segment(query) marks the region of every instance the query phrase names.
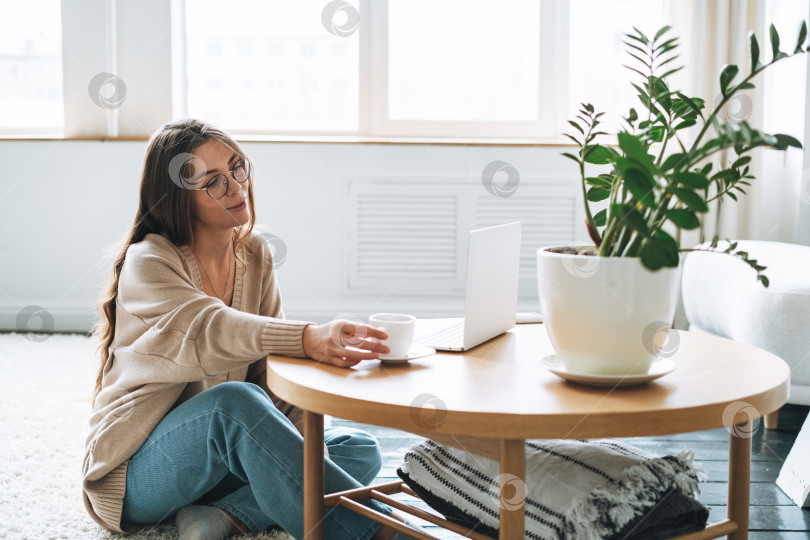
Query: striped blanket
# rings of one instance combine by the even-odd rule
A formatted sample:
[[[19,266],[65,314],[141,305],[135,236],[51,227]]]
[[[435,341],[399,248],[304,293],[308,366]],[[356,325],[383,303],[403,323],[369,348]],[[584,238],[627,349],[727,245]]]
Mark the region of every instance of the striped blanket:
[[[695,462],[693,450],[683,450],[676,456],[656,457],[640,449],[617,440],[531,440],[526,443],[526,483],[507,475],[500,475],[498,462],[426,439],[407,452],[397,474],[426,502],[447,517],[491,536],[497,536],[499,508],[515,508],[525,502],[526,538],[535,540],[556,539],[598,540],[608,538],[665,538],[705,528],[709,511],[694,499],[700,481],[706,478],[705,469]],[[503,501],[499,491],[502,484],[506,486]]]

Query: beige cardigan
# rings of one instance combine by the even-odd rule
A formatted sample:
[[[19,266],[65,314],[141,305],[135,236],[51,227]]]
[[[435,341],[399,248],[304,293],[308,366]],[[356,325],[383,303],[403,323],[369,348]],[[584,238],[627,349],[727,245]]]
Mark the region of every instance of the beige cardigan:
[[[310,322],[285,320],[269,248],[255,231],[238,252],[245,265],[237,260],[232,307],[204,293],[199,270],[188,246],[176,246],[162,235],[148,234],[144,240],[129,247],[121,270],[116,308],[115,333],[110,361],[105,365],[101,392],[95,400],[83,464],[83,489],[86,508],[95,521],[108,530],[125,533],[134,530],[121,522],[128,459],[135,453],[161,419],[176,406],[205,389],[227,380],[253,382],[261,386],[300,430],[301,411],[269,393],[265,381],[265,354],[304,357],[302,340],[304,327]]]

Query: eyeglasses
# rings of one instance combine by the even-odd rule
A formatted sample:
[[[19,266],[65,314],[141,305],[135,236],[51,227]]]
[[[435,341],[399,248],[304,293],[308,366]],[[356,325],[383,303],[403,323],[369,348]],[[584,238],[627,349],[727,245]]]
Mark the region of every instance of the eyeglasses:
[[[210,197],[215,200],[221,199],[227,192],[229,184],[229,179],[226,175],[220,174],[210,180],[205,187],[197,188],[193,188],[196,190],[205,190]],[[250,177],[251,169],[250,161],[245,158],[240,158],[229,172],[232,178],[237,182],[242,184]]]

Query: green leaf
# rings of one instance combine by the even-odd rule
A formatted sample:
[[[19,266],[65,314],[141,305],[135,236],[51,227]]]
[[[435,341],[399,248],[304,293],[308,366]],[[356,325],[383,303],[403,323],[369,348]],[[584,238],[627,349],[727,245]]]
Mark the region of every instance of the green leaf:
[[[661,75],[661,78],[664,79],[685,68],[683,67],[685,66],[680,66],[678,67],[667,71]],[[660,64],[658,67],[660,68]]]
[[[778,149],[787,149],[788,147],[792,147],[802,149],[802,145],[800,141],[793,137],[789,135],[783,134],[775,134],[776,140],[777,138],[777,143],[773,146]]]
[[[734,162],[731,166],[733,168],[738,168],[747,164],[750,163],[752,158],[749,156],[742,156]]]
[[[570,120],[567,122],[582,134],[585,135],[585,133],[582,127],[577,123],[573,121]]]
[[[759,60],[760,49],[754,32],[752,31],[748,34],[750,54],[751,64],[751,72],[755,71],[760,65]]]
[[[646,91],[646,90],[641,87],[635,83],[631,83],[631,84],[639,93],[639,97],[641,101],[645,104],[645,106],[649,107],[649,96]]]
[[[702,197],[693,191],[686,189],[674,187],[670,188],[670,190],[681,201],[688,207],[694,211],[703,213],[708,211],[708,206]]]
[[[638,69],[631,66],[625,64],[625,65],[622,66],[633,71],[641,76],[646,78],[647,76],[648,75],[644,73]]]
[[[693,126],[697,123],[695,119],[691,118],[683,121],[675,125],[673,129],[678,130]]]
[[[655,42],[668,31],[671,29],[671,26],[667,25],[658,30],[653,39],[653,42]]]
[[[640,38],[644,40],[645,43],[649,43],[650,40],[647,37],[644,33],[640,31],[637,27],[633,26],[633,30],[637,33]]]
[[[634,44],[627,41],[623,41],[622,43],[627,46],[632,48],[638,51],[643,55],[647,55],[648,53],[649,52],[645,49],[639,46]]]
[[[589,185],[596,187],[608,188],[608,189],[612,187],[612,181],[608,178],[600,176],[598,177],[591,177],[585,178],[585,182]]]
[[[638,161],[641,165],[651,166],[652,162],[650,157],[647,153],[647,150],[640,140],[639,137],[626,132],[620,132],[618,135],[618,140],[620,148],[624,151],[627,157]]]
[[[591,187],[587,192],[587,199],[592,202],[598,202],[606,199],[610,197],[611,190],[606,188],[598,187]]]
[[[773,60],[777,60],[780,56],[779,46],[780,44],[780,38],[776,29],[773,23],[770,26],[770,40],[772,48]]]
[[[628,204],[614,204],[612,207],[612,212],[617,217],[619,224],[624,224],[643,235],[646,235],[648,231],[646,222],[640,212],[632,206]]]
[[[629,33],[624,35],[629,38],[639,42],[645,45],[648,45],[648,40],[644,39],[641,37],[631,34],[630,35]]]
[[[640,255],[643,265],[651,270],[656,270],[662,267],[677,267],[679,262],[679,254],[678,249],[671,237],[662,231],[657,232],[662,233],[666,236],[657,235],[646,238],[642,242]]]
[[[654,238],[650,238],[648,237],[643,240],[641,245],[640,256],[642,264],[648,269],[652,271],[655,271],[665,266],[666,254]]]
[[[706,173],[688,172],[682,172],[674,173],[671,178],[675,181],[683,184],[688,187],[696,189],[706,189],[709,185],[709,181],[706,175],[708,171]]]
[[[673,37],[660,44],[657,45],[656,50],[660,51],[665,48],[673,48],[677,45],[678,37]]]
[[[670,95],[671,93],[668,86],[664,80],[656,77],[653,83],[653,97],[668,113],[671,108],[671,100]]]
[[[636,200],[640,202],[645,206],[651,208],[655,208],[655,198],[653,192],[654,186],[652,180],[647,172],[637,168],[633,167],[625,171],[624,178],[624,184],[632,194]]]
[[[574,161],[578,164],[580,163],[580,159],[577,157],[569,153],[565,152],[566,153],[562,153],[561,155],[570,159]]]
[[[673,238],[663,230],[660,229],[656,231],[655,235],[665,243],[669,246],[669,250],[673,251],[676,258],[680,250],[679,246],[675,239]]]
[[[738,172],[734,167],[722,170],[713,175],[711,179],[712,181],[730,178],[735,179],[738,177]]]
[[[664,137],[666,131],[664,126],[659,125],[649,128],[646,132],[646,136],[651,140],[655,142],[659,142],[663,141]]]
[[[647,61],[645,60],[633,53],[628,51],[629,55],[637,60],[641,63],[648,68],[651,68],[651,64]]]
[[[606,225],[607,215],[607,209],[602,209],[593,216],[594,223],[597,227],[601,227]]]
[[[739,125],[740,134],[745,142],[750,143],[756,135],[756,131],[752,131],[751,127],[746,121],[742,121]]]
[[[577,139],[573,136],[569,134],[565,133],[563,133],[563,135],[571,140],[578,146],[582,146],[582,143]]]
[[[728,87],[733,78],[738,74],[739,70],[736,65],[725,65],[721,72],[719,80],[720,80],[721,93],[725,96],[728,92]]]
[[[794,52],[794,54],[802,52],[803,48],[803,45],[807,35],[807,23],[803,20],[800,25],[799,34],[798,33],[797,43]]]
[[[700,226],[700,222],[696,215],[692,211],[683,209],[671,209],[666,212],[666,217],[677,226],[683,229],[689,230],[698,228]]]
[[[676,153],[669,156],[664,162],[661,167],[662,171],[673,169],[681,163],[685,162],[684,157],[687,155],[683,153]]]
[[[599,145],[588,145],[583,148],[583,154],[585,157],[585,162],[595,164],[603,164],[610,163],[614,156],[615,152],[607,147]]]
[[[676,92],[676,95],[682,100],[689,105],[691,109],[696,113],[694,114],[700,115],[705,102],[700,98],[691,98],[680,92]]]

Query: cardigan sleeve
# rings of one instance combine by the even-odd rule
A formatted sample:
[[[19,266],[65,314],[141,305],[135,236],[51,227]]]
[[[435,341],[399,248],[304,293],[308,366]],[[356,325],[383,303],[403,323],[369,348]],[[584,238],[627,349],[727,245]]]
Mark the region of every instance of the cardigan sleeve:
[[[174,249],[149,235],[144,241],[130,245],[120,274],[118,294],[118,307],[143,323],[128,348],[146,354],[158,354],[184,367],[200,368],[204,377],[215,376],[252,362],[268,353],[303,357],[303,328],[310,323],[242,312],[225,305],[220,299],[209,296],[195,287],[183,266],[179,255]],[[280,305],[280,299],[268,298],[270,305]],[[268,293],[274,297],[279,293],[275,287]]]
[[[267,385],[266,373],[267,365],[266,358],[263,357],[250,365],[246,377],[246,381],[260,386],[271,399],[276,407],[293,423],[298,431],[303,433],[303,410],[286,402],[272,392]],[[281,298],[280,289],[277,282],[275,271],[266,271],[264,275],[260,308],[260,314],[281,319],[285,319]],[[262,241],[262,258],[265,269],[272,270],[273,266],[272,254],[266,244]]]

